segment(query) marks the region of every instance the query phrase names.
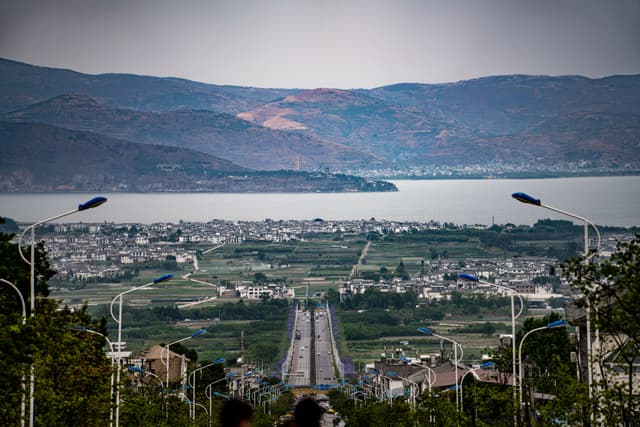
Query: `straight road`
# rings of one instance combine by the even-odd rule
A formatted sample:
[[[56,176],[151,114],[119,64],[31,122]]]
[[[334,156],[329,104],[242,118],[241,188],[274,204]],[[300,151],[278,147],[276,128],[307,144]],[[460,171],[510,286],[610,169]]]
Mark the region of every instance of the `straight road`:
[[[294,338],[293,356],[289,376],[286,380],[289,384],[296,386],[310,385],[311,357],[314,357],[311,353],[311,312],[299,310],[297,314],[297,322],[295,326],[296,330],[300,332],[300,338],[296,340],[296,334],[294,331]]]
[[[315,384],[335,384],[336,382],[332,351],[329,323],[329,316],[325,308],[316,308],[315,313],[315,351]]]

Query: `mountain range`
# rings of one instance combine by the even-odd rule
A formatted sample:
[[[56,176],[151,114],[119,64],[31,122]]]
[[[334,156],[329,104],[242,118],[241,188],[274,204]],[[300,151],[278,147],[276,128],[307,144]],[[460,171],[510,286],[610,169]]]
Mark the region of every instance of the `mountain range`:
[[[388,182],[364,179],[360,177],[338,174],[284,171],[252,171],[217,157],[185,148],[135,143],[90,132],[67,129],[40,123],[13,123],[0,121],[0,139],[2,143],[3,155],[0,160],[0,192],[30,191],[37,192],[66,191],[132,191],[136,192],[163,191],[265,192],[293,192],[396,191],[395,186]]]
[[[75,130],[88,131],[137,143],[165,145],[188,148],[227,159],[248,168],[263,170],[293,169],[298,161],[303,169],[314,170],[329,167],[333,169],[337,168],[360,167],[368,163],[382,163],[373,156],[341,144],[327,141],[303,133],[287,132],[257,125],[225,113],[218,113],[205,110],[185,110],[154,112],[140,111],[106,106],[85,95],[61,95],[54,98],[33,104],[19,111],[0,115],[1,121],[43,123]]]
[[[519,75],[497,76],[444,84],[403,83],[371,89],[269,89],[205,84],[182,79],[120,74],[89,75],[73,71],[41,67],[0,58],[0,121],[35,126],[47,125],[78,132],[88,132],[108,138],[139,144],[169,146],[195,151],[229,161],[237,167],[258,170],[300,169],[305,170],[358,170],[386,168],[399,169],[429,165],[471,165],[497,161],[508,164],[534,163],[543,165],[586,161],[607,168],[640,167],[640,75],[616,76],[594,79],[578,76],[537,76]]]

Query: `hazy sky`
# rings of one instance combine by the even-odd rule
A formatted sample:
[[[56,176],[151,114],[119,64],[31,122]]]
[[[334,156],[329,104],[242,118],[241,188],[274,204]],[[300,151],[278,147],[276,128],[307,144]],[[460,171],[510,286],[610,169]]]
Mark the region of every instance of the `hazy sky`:
[[[595,77],[606,75],[640,73],[640,0],[393,0],[389,1],[311,0],[172,1],[150,0],[20,0],[12,1],[0,0],[0,56],[40,65],[69,68],[88,73],[119,72],[181,77],[211,83],[274,87],[371,87],[398,82],[444,82],[497,74],[580,74]]]

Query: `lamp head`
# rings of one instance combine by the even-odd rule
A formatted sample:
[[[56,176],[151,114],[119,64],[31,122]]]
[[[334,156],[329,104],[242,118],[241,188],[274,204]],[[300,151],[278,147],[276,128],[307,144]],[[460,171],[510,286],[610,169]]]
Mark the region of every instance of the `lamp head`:
[[[561,319],[547,324],[547,328],[554,328],[563,327],[567,325],[567,321],[563,319]]]
[[[517,192],[512,194],[512,198],[513,198],[523,203],[538,206],[542,205],[541,204],[541,200],[533,197],[525,193],[521,192]]]
[[[226,362],[226,359],[224,358],[219,358],[214,360],[210,363],[215,364],[222,364]]]
[[[82,211],[93,208],[97,207],[107,202],[107,198],[105,197],[99,196],[91,199],[83,203],[79,204],[78,209],[78,211]]]
[[[478,277],[470,274],[462,273],[458,275],[458,278],[465,281],[478,282],[480,281]]]
[[[169,274],[165,274],[154,279],[153,278],[153,283],[155,284],[170,280],[170,279],[174,277],[174,274],[168,273]]]
[[[434,331],[425,327],[418,327],[417,330],[420,333],[426,335],[433,335],[434,333]]]
[[[199,329],[190,336],[193,338],[203,334],[207,332],[207,330],[203,329]]]
[[[486,369],[491,367],[495,365],[495,363],[491,361],[487,361],[489,362],[482,363],[479,367],[479,369]]]

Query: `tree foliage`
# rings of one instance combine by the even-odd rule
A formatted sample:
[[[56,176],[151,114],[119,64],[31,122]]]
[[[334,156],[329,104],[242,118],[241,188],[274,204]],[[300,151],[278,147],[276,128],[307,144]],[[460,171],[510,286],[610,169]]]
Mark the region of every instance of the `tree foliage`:
[[[594,356],[598,362],[601,380],[598,385],[597,403],[594,407],[599,417],[615,424],[630,426],[640,418],[640,403],[634,390],[634,375],[640,354],[640,235],[636,235],[631,241],[618,243],[616,252],[607,260],[585,264],[578,259],[574,259],[562,265],[563,275],[584,294],[584,298],[578,304],[584,308],[590,306],[593,310],[592,320],[594,326],[600,329],[603,345],[603,352]]]
[[[85,309],[71,310],[60,306],[57,302],[42,298],[37,300],[35,317],[29,317],[23,326],[15,292],[2,284],[0,311],[0,386],[3,391],[3,397],[0,401],[0,425],[20,425],[20,403],[23,397],[21,385],[32,363],[35,370],[35,421],[37,425],[58,426],[88,426],[103,425],[109,414],[109,390],[111,366],[102,349],[105,343],[103,338],[73,329],[79,325],[105,333],[105,322],[92,319]],[[10,242],[11,236],[0,234],[0,277],[15,283],[19,288],[28,306],[29,266],[19,258],[17,245]],[[35,264],[37,297],[45,297],[49,294],[47,280],[55,274],[50,268],[43,245],[38,244]]]

